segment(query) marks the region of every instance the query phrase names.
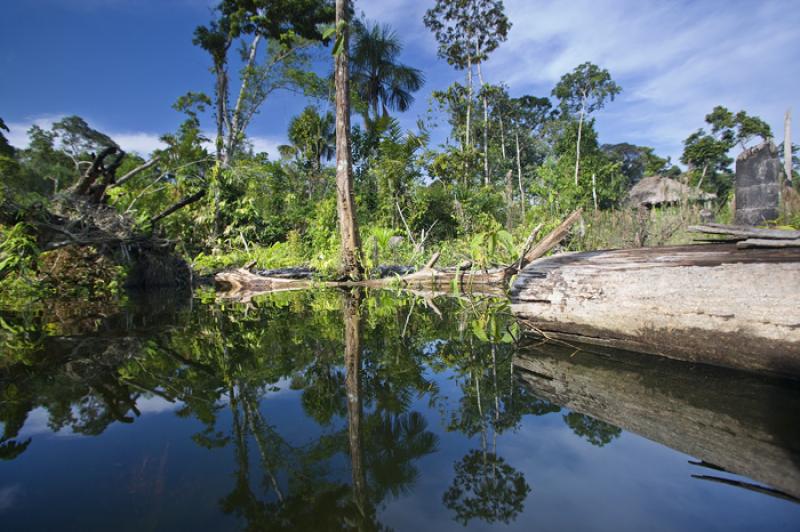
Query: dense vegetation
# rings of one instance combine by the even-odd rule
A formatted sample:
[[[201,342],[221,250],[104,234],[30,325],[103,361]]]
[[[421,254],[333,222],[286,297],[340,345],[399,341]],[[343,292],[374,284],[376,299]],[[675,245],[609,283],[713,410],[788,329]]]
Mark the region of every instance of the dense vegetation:
[[[164,147],[146,159],[130,153],[117,162],[115,182],[108,184],[102,199],[143,231],[171,241],[200,273],[254,261],[261,268],[308,264],[326,275],[341,271],[343,248],[338,226],[346,204],[337,204],[337,168],[331,164],[335,154],[352,163],[343,177],[353,190],[358,267],[367,271],[382,263],[421,264],[434,248],[441,251],[443,264],[470,258],[476,266],[512,261],[535,224],[553,225],[578,206],[592,213],[567,245],[573,249],[627,245],[673,241],[699,209],[684,204],[668,212],[635,213],[627,208],[627,191],[646,175],[664,174],[717,195],[716,213],[724,218],[731,190],[731,150],[773,136],[768,125],[757,117],[716,106],[706,117],[708,128],[688,134],[682,158],[686,171],[645,145],[600,143],[595,118],[623,89],[603,67],[586,62],[565,73],[549,95],[515,95],[512,87],[485,78],[481,67],[512,31],[501,0],[466,1],[438,0],[423,20],[439,42],[439,55],[467,79],[425,96],[423,72],[398,60],[403,44],[399,34],[388,26],[352,17],[352,6],[339,0],[338,23],[331,0],[222,0],[209,23],[196,29],[192,42],[208,53],[213,79],[213,93],[190,91],[176,100],[174,108],[186,116],[176,131],[163,134]],[[29,209],[42,207],[77,184],[98,154],[116,142],[73,115],[47,128],[31,127],[28,148],[11,147],[0,129],[1,200]],[[87,271],[63,271],[64,250],[42,253],[30,228],[21,223],[3,225],[0,246],[0,281],[5,293],[43,290],[47,280],[66,280],[81,291],[114,291],[125,265],[93,256],[91,248],[69,252],[90,266]],[[255,152],[247,137],[248,127],[269,104],[272,93],[291,89],[309,105],[286,126],[289,144],[270,154]],[[403,129],[396,117],[416,99],[428,97],[431,110],[411,132]],[[349,67],[348,84],[336,83],[331,72],[334,63]],[[337,116],[353,116],[353,128],[341,126],[337,151]],[[212,139],[205,136],[200,119],[210,115],[214,120]],[[243,67],[234,73],[231,59],[241,43]],[[446,127],[446,141],[434,145],[430,132]],[[170,206],[191,197],[186,207],[160,217]]]

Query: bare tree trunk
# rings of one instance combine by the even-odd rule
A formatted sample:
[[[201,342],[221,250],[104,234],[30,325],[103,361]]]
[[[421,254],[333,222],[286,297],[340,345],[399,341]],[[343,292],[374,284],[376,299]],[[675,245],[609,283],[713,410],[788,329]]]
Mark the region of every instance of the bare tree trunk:
[[[226,67],[223,62],[215,64],[216,86],[215,90],[216,94],[216,123],[217,135],[215,141],[217,161],[224,165],[227,164],[224,142],[225,126],[227,122],[227,111],[228,83]]]
[[[784,124],[784,168],[786,179],[791,184],[793,175],[792,174],[792,150],[791,127],[791,108],[786,110]]]
[[[582,102],[579,120],[579,124],[577,141],[576,150],[576,157],[575,172],[574,177],[575,185],[577,186],[579,181],[580,159],[580,154],[582,135],[582,125],[584,120],[585,110],[585,103],[586,97],[584,93],[584,97]]]
[[[353,190],[352,159],[350,133],[350,94],[349,71],[349,18],[350,0],[336,0],[336,24],[339,31],[343,32],[340,51],[335,58],[336,122],[336,149],[337,169],[336,173],[337,193],[337,207],[342,243],[342,265],[345,274],[354,280],[360,279],[362,271],[360,256],[360,241],[355,212],[355,206]]]
[[[598,209],[598,203],[596,187],[596,175],[594,172],[592,175],[592,193],[594,206],[594,210],[597,211]]]
[[[489,118],[488,109],[488,100],[485,93],[485,83],[482,72],[481,62],[477,62],[477,67],[478,75],[482,90],[482,99],[484,115],[483,126],[484,164],[484,185],[489,186],[490,177],[489,160],[488,133],[488,122]]]
[[[261,38],[261,34],[256,34],[251,43],[249,49],[247,62],[243,70],[242,82],[232,116],[226,144],[226,158],[229,162],[233,158],[241,143],[242,139],[241,129],[243,129],[241,121],[242,107],[252,76],[252,69],[256,59],[257,51]]]
[[[522,214],[524,219],[526,208],[526,200],[523,187],[522,173],[521,162],[521,154],[519,140],[519,136],[518,132],[515,132],[516,156],[517,171],[518,183],[520,195],[520,203],[522,207]]]
[[[471,55],[468,55],[467,60],[467,103],[466,126],[466,147],[471,149],[471,120],[472,98],[473,89],[472,70],[472,59]]]

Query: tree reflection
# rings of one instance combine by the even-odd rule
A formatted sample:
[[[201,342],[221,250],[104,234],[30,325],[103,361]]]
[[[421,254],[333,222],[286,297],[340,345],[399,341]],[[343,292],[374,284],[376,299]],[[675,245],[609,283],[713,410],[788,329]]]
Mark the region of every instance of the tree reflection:
[[[455,477],[452,484],[443,497],[444,504],[456,513],[456,520],[466,526],[471,519],[478,518],[489,523],[500,521],[507,524],[521,512],[530,488],[523,475],[505,462],[503,458],[494,453],[481,450],[472,450],[454,465]]]
[[[535,397],[515,379],[511,362],[513,335],[502,307],[485,303],[479,308],[469,305],[451,309],[456,321],[423,312],[421,299],[384,292],[366,296],[359,293],[279,294],[245,305],[222,303],[198,306],[188,313],[176,308],[155,316],[130,310],[95,321],[88,329],[73,330],[62,324],[56,329],[44,318],[23,336],[15,336],[17,359],[0,366],[3,399],[0,414],[4,426],[0,452],[5,459],[18,456],[31,446],[31,439],[18,437],[30,410],[45,407],[51,428],[96,435],[115,422],[131,423],[138,415],[139,399],[154,397],[176,404],[177,416],[197,419],[203,426],[192,439],[207,449],[231,448],[234,464],[231,490],[218,502],[222,511],[238,517],[251,529],[268,530],[307,529],[381,529],[380,510],[388,501],[411,491],[419,476],[417,460],[437,450],[438,440],[424,416],[411,406],[423,397],[442,410],[447,428],[480,439],[480,449],[470,452],[455,466],[455,482],[444,498],[462,523],[476,517],[489,521],[509,521],[520,512],[530,488],[524,478],[497,454],[497,435],[518,426],[523,415],[541,415],[559,409]],[[272,420],[263,397],[286,386],[299,393],[303,412],[318,425],[312,436],[288,437]],[[441,394],[430,373],[454,373],[462,395],[452,401]],[[336,469],[342,458],[347,459],[349,472],[346,479]]]
[[[602,447],[609,443],[614,439],[620,436],[621,429],[610,424],[587,415],[575,412],[564,415],[564,419],[566,423],[573,431],[577,435],[585,439],[591,444],[595,446]]]

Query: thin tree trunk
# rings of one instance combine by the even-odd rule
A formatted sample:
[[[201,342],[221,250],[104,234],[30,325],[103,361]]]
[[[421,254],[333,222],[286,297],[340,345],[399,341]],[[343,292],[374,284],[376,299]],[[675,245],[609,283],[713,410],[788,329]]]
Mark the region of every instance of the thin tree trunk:
[[[215,65],[216,85],[216,122],[217,134],[215,143],[217,160],[224,165],[228,164],[225,151],[224,142],[225,126],[227,122],[227,107],[226,103],[228,95],[227,93],[228,85],[226,66],[222,61]]]
[[[249,87],[249,84],[252,77],[252,69],[256,59],[257,51],[261,38],[261,34],[257,34],[253,39],[250,45],[247,62],[243,70],[243,77],[239,92],[232,116],[227,141],[226,156],[229,162],[233,158],[241,142],[241,131],[242,127],[241,120],[242,106]]]
[[[516,155],[517,171],[518,183],[520,195],[520,202],[522,209],[522,214],[524,219],[526,208],[526,200],[524,192],[522,176],[521,159],[521,153],[519,141],[519,133],[515,132]]]
[[[784,124],[784,164],[785,178],[791,184],[793,175],[792,174],[792,150],[791,127],[791,108],[786,110]]]
[[[467,103],[466,126],[466,147],[471,149],[471,134],[470,130],[471,126],[471,119],[472,97],[473,90],[472,67],[472,57],[468,55],[467,60]]]
[[[586,97],[584,92],[584,96],[582,101],[580,114],[579,121],[579,125],[577,141],[576,150],[576,156],[575,173],[574,177],[575,185],[577,186],[579,181],[580,159],[580,154],[582,135],[582,126],[584,119],[585,109],[585,105]]]
[[[594,206],[594,210],[597,211],[598,209],[598,203],[596,187],[596,175],[594,172],[592,175],[592,193]]]
[[[342,243],[342,263],[344,274],[355,280],[360,279],[362,271],[360,256],[360,241],[355,212],[355,206],[353,190],[352,158],[350,132],[350,94],[349,71],[349,20],[350,0],[336,0],[336,25],[343,34],[340,51],[335,58],[336,122],[336,149],[337,169],[336,173],[337,193],[337,207]]]
[[[488,109],[488,100],[485,91],[485,82],[482,73],[482,63],[478,61],[477,66],[478,75],[482,90],[482,99],[484,115],[483,126],[484,164],[484,185],[489,186],[490,177],[488,143],[488,122],[489,118]]]

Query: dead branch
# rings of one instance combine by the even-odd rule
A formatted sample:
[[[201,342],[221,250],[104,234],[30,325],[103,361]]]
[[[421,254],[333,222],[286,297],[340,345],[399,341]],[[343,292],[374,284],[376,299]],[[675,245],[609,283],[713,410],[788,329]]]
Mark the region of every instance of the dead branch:
[[[201,190],[189,196],[182,199],[157,215],[150,220],[151,225],[154,225],[162,219],[187,206],[201,199],[205,195],[206,191],[205,189],[201,189]]]

